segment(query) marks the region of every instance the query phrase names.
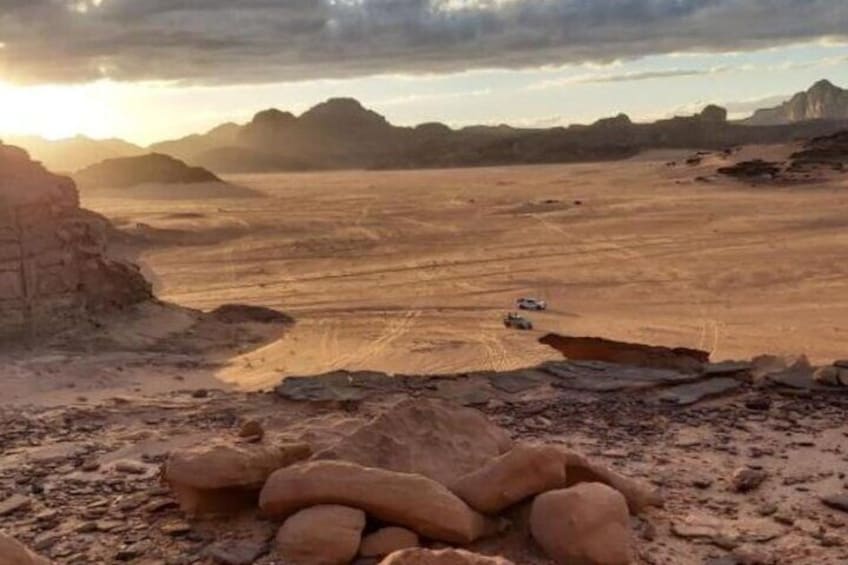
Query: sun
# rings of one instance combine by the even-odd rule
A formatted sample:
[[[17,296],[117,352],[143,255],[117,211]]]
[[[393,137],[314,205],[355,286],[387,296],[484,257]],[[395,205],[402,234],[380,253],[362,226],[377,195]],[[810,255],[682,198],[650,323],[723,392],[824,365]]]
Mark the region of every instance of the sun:
[[[50,139],[55,139],[80,135],[87,135],[93,137],[102,137],[109,132],[109,113],[108,102],[96,84],[80,85],[53,85],[19,86],[0,81],[0,105],[4,110],[0,115],[0,135],[36,135]]]

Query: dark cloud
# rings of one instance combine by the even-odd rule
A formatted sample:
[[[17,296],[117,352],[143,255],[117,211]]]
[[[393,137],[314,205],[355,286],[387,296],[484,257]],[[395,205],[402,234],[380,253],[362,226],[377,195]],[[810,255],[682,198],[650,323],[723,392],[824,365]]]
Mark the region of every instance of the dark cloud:
[[[235,83],[342,77],[376,73],[442,72],[484,67],[516,67],[608,60],[675,51],[750,49],[828,36],[848,38],[848,3],[843,0],[0,0],[0,70],[5,78],[22,82],[78,82],[106,76],[120,80],[175,79],[196,82]]]

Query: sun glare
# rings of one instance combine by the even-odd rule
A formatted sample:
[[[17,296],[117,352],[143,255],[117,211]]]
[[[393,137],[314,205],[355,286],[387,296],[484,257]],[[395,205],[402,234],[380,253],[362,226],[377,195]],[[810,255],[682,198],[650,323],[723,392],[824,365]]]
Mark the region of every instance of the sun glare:
[[[82,134],[94,137],[104,137],[110,133],[109,105],[104,95],[103,86],[96,84],[65,86],[52,85],[23,87],[0,82],[0,105],[7,110],[0,114],[0,135],[37,135],[51,139],[67,137]]]

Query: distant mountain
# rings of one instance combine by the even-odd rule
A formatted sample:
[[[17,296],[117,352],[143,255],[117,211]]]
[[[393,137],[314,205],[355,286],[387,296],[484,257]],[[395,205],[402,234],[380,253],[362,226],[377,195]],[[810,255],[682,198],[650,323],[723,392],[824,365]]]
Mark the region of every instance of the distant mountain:
[[[299,116],[276,109],[263,110],[245,125],[226,124],[209,132],[155,145],[155,149],[218,173],[238,173],[355,168],[370,169],[433,167],[457,167],[621,159],[650,148],[716,149],[747,143],[776,143],[829,134],[848,126],[848,120],[822,120],[754,127],[728,121],[726,109],[713,105],[708,106],[699,114],[647,123],[634,123],[624,114],[600,120],[593,124],[545,129],[521,129],[508,126],[471,126],[456,130],[438,122],[399,128],[351,98],[335,98],[318,105]]]
[[[69,173],[99,162],[108,159],[141,155],[146,152],[143,148],[119,139],[93,139],[82,136],[58,140],[49,140],[35,136],[12,136],[3,138],[5,142],[21,147],[27,150],[34,160],[42,162],[49,170],[58,172]]]
[[[749,118],[740,122],[748,125],[779,125],[795,123],[813,120],[848,120],[848,91],[836,86],[827,80],[821,80],[813,85],[808,91],[798,93],[778,107],[758,110]]]
[[[216,175],[200,167],[190,167],[183,162],[167,155],[152,153],[144,156],[109,159],[83,169],[72,176],[82,190],[96,188],[124,188],[147,184],[181,184],[223,182]]]

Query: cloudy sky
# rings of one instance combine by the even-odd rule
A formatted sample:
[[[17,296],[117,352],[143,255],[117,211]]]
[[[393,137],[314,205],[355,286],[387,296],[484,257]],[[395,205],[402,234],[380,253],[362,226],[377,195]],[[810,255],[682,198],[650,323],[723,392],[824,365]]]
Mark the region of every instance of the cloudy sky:
[[[120,136],[140,144],[206,129],[225,121],[244,121],[260,109],[273,106],[298,112],[331,96],[354,96],[400,125],[437,120],[452,124],[497,123],[544,126],[589,121],[624,111],[639,121],[692,111],[709,102],[726,104],[734,115],[742,115],[759,106],[770,105],[824,77],[848,87],[848,3],[844,0],[0,0],[0,132],[61,137],[80,133],[96,137]]]

